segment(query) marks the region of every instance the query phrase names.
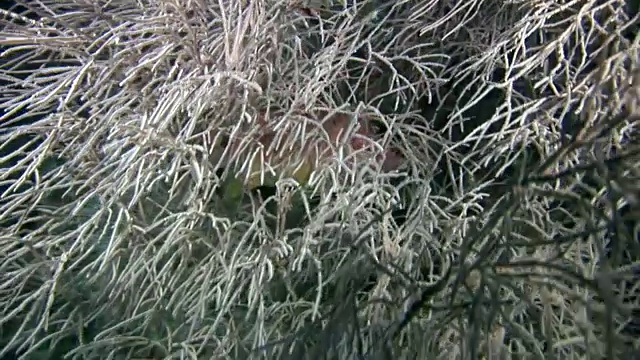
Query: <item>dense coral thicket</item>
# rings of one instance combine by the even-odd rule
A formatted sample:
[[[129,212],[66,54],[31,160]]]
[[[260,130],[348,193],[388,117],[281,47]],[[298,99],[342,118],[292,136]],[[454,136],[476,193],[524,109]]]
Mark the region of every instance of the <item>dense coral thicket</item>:
[[[637,0],[515,1],[502,0],[362,1],[308,2],[265,0],[17,0],[0,11],[0,356],[34,359],[131,359],[137,358],[242,359],[518,359],[631,358],[638,353],[638,291],[640,168],[639,103],[640,95],[640,20]]]

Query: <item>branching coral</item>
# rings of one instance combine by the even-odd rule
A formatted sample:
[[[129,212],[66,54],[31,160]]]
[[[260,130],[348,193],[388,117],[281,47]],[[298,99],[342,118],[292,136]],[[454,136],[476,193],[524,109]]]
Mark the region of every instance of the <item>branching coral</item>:
[[[291,358],[490,359],[513,358],[625,358],[638,349],[637,330],[638,193],[640,157],[638,145],[639,17],[630,0],[545,1],[357,1],[341,3],[300,3],[288,1],[124,0],[21,0],[1,11],[0,52],[0,148],[2,152],[0,223],[0,355],[40,358]]]

